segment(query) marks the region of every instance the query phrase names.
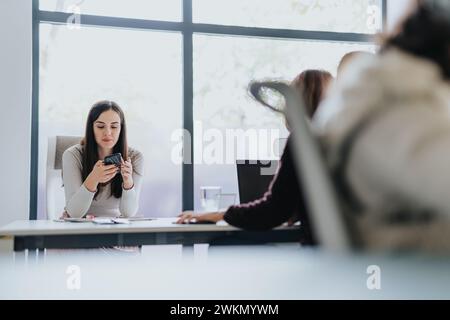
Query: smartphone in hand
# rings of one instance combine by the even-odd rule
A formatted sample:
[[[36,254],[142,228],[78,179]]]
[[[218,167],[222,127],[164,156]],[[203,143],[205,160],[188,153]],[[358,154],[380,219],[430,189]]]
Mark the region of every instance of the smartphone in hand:
[[[113,154],[104,158],[103,163],[106,165],[116,165],[118,168],[121,164],[121,160],[122,158],[120,153],[116,153],[114,154]]]

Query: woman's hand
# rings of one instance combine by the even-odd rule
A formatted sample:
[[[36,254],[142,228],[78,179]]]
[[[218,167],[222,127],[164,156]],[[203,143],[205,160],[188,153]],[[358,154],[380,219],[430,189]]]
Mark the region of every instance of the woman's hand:
[[[183,224],[191,222],[200,222],[204,221],[211,222],[217,222],[223,220],[224,214],[223,212],[212,212],[200,214],[196,214],[192,211],[185,211],[177,217],[179,218],[176,222],[176,223],[181,224]]]
[[[299,215],[296,213],[290,217],[287,222],[288,226],[292,226],[296,224],[299,220],[300,221]]]
[[[94,166],[93,170],[90,172],[98,183],[105,183],[109,181],[117,174],[119,170],[118,169],[115,165],[111,164],[112,165],[105,165],[102,160],[99,160]]]
[[[126,162],[122,159],[120,170],[123,180],[123,188],[127,190],[132,188],[134,183],[133,182],[133,176],[132,178],[133,169],[132,164],[130,159],[129,158]]]
[[[103,160],[97,161],[88,177],[85,182],[85,185],[88,190],[94,193],[99,183],[105,183],[109,181],[118,173],[119,169],[114,165],[104,165]]]
[[[64,211],[60,218],[58,219],[70,218],[70,215],[66,212],[68,211]]]

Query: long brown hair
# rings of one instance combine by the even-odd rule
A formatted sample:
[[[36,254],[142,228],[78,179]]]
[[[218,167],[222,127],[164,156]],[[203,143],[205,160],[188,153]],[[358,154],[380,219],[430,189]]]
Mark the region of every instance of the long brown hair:
[[[329,85],[333,78],[333,76],[329,72],[322,70],[306,70],[301,73],[291,82],[291,86],[298,90],[302,95],[305,102],[306,107],[308,116],[311,117],[313,116],[323,98],[328,85]]]
[[[82,177],[83,181],[88,177],[97,161],[99,160],[98,153],[98,145],[95,139],[94,130],[94,123],[102,113],[109,110],[113,110],[119,115],[121,128],[119,138],[113,149],[113,153],[121,153],[124,160],[128,159],[128,151],[126,125],[124,114],[122,110],[116,102],[104,100],[106,101],[99,101],[93,105],[89,112],[86,124],[85,135],[81,143],[83,147],[82,164]],[[111,183],[111,196],[118,198],[120,198],[122,194],[122,186],[123,180],[121,174],[116,174],[114,178],[109,182],[105,184],[99,184],[98,189],[94,197],[94,200],[102,188],[109,183]]]
[[[418,1],[418,5],[414,10],[402,23],[399,27],[396,34],[387,39],[384,44],[381,51],[394,47],[419,57],[427,59],[437,64],[440,68],[445,79],[450,79],[450,20],[446,13],[442,12],[423,1]]]

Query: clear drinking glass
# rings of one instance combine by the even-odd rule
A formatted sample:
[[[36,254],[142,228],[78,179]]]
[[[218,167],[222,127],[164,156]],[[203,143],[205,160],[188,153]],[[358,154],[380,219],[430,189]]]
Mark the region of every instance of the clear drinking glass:
[[[208,212],[218,211],[220,203],[221,187],[217,186],[204,186],[200,187],[200,196],[201,204],[203,211]]]

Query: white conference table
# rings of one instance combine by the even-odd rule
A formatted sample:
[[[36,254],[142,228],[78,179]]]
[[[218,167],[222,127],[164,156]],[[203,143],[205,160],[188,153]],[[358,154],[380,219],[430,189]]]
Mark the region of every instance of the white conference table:
[[[298,226],[291,227],[283,226],[267,231],[247,231],[233,227],[224,222],[213,224],[175,224],[176,218],[156,218],[150,221],[133,221],[129,224],[102,225],[89,222],[59,222],[48,220],[21,220],[13,222],[0,228],[0,237],[12,239],[14,251],[22,251],[26,249],[48,249],[91,248],[113,246],[129,246],[173,244],[191,245],[201,243],[206,243],[219,245],[226,244],[259,244],[273,242],[298,242],[300,235]]]

